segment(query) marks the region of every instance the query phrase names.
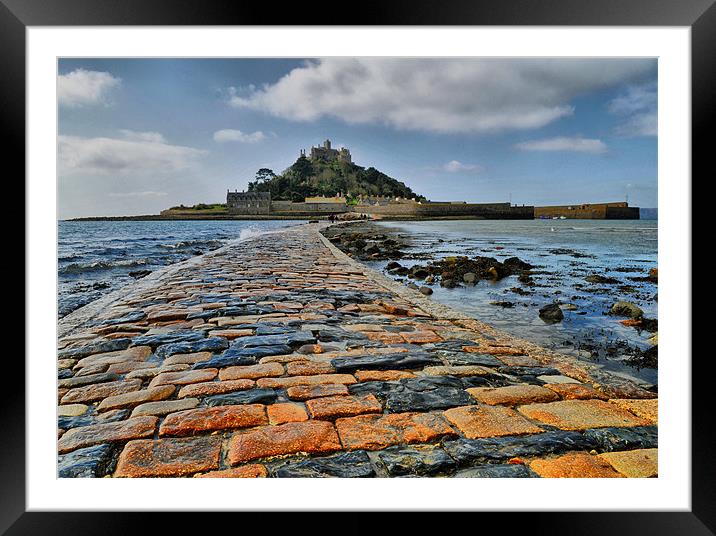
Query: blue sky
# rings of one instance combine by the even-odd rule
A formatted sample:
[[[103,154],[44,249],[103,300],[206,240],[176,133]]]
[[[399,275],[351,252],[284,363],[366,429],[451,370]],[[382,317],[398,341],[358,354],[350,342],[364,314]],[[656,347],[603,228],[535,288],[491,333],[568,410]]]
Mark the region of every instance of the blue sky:
[[[153,214],[172,205],[225,201],[226,189],[244,189],[259,168],[268,167],[279,173],[294,162],[300,150],[330,138],[335,146],[348,146],[357,165],[376,167],[433,200],[500,201],[534,205],[624,200],[627,195],[632,206],[657,207],[657,150],[656,117],[657,67],[656,59],[440,59],[328,58],[320,59],[68,59],[59,61],[58,96],[58,190],[60,219],[84,216]]]

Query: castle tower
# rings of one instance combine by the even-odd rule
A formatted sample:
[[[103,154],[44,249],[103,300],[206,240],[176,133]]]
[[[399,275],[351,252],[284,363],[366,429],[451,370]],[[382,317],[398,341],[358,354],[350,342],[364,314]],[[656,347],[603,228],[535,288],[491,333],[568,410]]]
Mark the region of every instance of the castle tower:
[[[330,150],[331,148],[331,143],[329,139],[326,139],[324,142],[324,148]]]

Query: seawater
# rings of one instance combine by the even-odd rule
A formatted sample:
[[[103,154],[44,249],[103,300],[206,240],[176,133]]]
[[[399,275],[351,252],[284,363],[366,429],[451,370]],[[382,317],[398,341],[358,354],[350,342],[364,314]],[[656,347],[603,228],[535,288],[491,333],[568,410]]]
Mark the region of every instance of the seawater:
[[[291,220],[275,221],[58,221],[58,316],[63,317],[76,309],[101,297],[135,280],[129,273],[141,270],[154,270],[218,248],[228,241],[299,223]]]
[[[643,349],[650,347],[646,339],[652,334],[619,324],[621,318],[605,315],[614,301],[623,299],[638,304],[649,318],[657,318],[657,285],[650,282],[636,282],[629,278],[646,276],[649,269],[658,265],[658,225],[656,220],[461,220],[457,221],[380,222],[379,226],[409,238],[408,258],[398,261],[405,266],[450,256],[489,256],[501,260],[515,256],[535,266],[535,270],[544,273],[534,276],[536,287],[522,286],[514,275],[497,282],[480,281],[476,286],[447,289],[434,284],[432,298],[462,311],[499,329],[549,348],[597,363],[612,372],[649,385],[657,385],[657,371],[653,369],[636,369],[624,363],[629,356],[624,344]],[[545,324],[538,316],[539,308],[556,300],[576,305],[575,311],[564,310],[565,320],[556,324]],[[594,273],[619,279],[620,284],[589,284],[584,278]],[[507,309],[490,303],[505,301],[515,304]],[[367,263],[378,269],[384,268],[387,261]],[[523,296],[511,290],[516,287],[529,291],[529,295]],[[597,354],[584,348],[598,346]]]

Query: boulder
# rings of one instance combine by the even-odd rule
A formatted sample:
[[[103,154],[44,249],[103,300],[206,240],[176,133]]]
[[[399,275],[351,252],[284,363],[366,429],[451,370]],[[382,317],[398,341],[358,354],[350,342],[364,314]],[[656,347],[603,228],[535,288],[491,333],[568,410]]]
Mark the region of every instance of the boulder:
[[[477,279],[478,279],[476,274],[472,272],[468,272],[463,275],[463,281],[468,284],[472,284],[476,283]]]
[[[632,303],[627,301],[618,301],[611,306],[609,313],[611,315],[620,316],[637,319],[642,318],[644,313],[639,307]]]
[[[549,304],[539,309],[539,317],[546,323],[550,324],[560,322],[564,317],[563,313],[559,305],[555,304]]]

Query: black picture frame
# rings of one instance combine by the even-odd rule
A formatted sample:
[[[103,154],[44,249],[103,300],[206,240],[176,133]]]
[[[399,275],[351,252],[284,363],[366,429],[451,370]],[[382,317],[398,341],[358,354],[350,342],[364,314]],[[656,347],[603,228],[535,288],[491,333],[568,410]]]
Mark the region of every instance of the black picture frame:
[[[304,3],[246,3],[212,0],[0,0],[0,49],[1,59],[0,108],[6,163],[14,163],[15,177],[25,173],[25,33],[27,26],[182,25],[307,25],[326,24],[376,25],[623,26],[683,26],[691,28],[692,78],[692,175],[704,175],[713,169],[708,130],[713,125],[716,78],[716,0],[497,0],[482,2],[475,0],[444,1],[424,0],[384,1],[374,4],[364,3],[342,15],[338,9],[308,11]],[[710,389],[712,380],[706,353],[692,360],[692,508],[690,512],[549,512],[482,514],[479,529],[486,529],[486,515],[511,532],[600,535],[716,534],[716,473],[713,460],[716,454]],[[2,427],[0,437],[0,534],[122,534],[157,523],[166,532],[187,526],[185,516],[174,513],[165,515],[115,512],[111,513],[25,512],[25,393],[21,360],[6,358],[3,370],[6,380],[0,410]],[[242,529],[266,514],[242,514]],[[355,523],[340,523],[333,530],[361,531]],[[686,348],[683,355],[668,357],[688,362],[690,349]],[[392,522],[380,521],[380,531],[389,529]],[[684,264],[690,272],[691,259],[684,259]],[[214,512],[214,522],[226,516]],[[692,214],[699,213],[694,205]]]

